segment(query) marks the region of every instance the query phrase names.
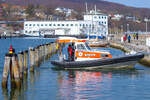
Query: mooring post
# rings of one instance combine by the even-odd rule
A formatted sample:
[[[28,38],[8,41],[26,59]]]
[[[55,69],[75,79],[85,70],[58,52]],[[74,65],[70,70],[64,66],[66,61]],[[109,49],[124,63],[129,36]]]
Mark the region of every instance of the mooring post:
[[[42,54],[42,46],[40,44],[39,49],[39,61],[41,64]]]
[[[45,60],[47,60],[48,56],[48,44],[45,44]]]
[[[23,52],[24,56],[24,75],[27,75],[28,71],[27,61],[28,55],[28,50],[26,50]]]
[[[41,45],[41,59],[40,57],[42,63],[43,61],[43,45]]]
[[[50,52],[51,54],[50,48],[50,44],[48,44],[48,58],[50,58]]]
[[[2,88],[7,88],[7,85],[9,74],[11,62],[11,55],[9,54],[5,54],[5,59],[3,72],[2,79]]]
[[[35,49],[35,65],[38,66],[39,66],[39,51],[37,46]]]
[[[29,54],[30,66],[30,72],[34,72],[35,60],[35,56],[34,58],[35,54],[35,50],[33,48],[29,48]]]
[[[16,86],[18,88],[20,88],[21,83],[20,82],[20,77],[19,72],[20,74],[19,69],[18,61],[17,54],[13,54],[12,57],[12,68],[14,76],[15,87]]]
[[[23,52],[19,52],[18,55],[19,68],[20,72],[20,79],[22,80],[23,79],[24,71],[24,56]]]

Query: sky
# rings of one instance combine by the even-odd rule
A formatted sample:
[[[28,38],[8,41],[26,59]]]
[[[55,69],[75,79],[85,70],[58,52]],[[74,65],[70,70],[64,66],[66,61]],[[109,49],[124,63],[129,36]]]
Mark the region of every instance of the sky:
[[[150,8],[150,0],[103,0],[106,1],[114,2],[122,4],[129,6],[137,7],[142,8],[140,7],[145,8]]]

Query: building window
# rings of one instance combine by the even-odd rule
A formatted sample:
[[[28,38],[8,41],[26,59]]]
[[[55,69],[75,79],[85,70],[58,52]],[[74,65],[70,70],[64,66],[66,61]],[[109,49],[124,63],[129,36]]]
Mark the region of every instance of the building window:
[[[28,25],[31,26],[32,26],[32,24]]]
[[[60,26],[60,24],[57,24],[57,26]]]
[[[28,24],[25,24],[25,26],[28,26]]]
[[[75,26],[78,26],[78,24],[75,24]]]
[[[28,31],[25,31],[26,34]]]
[[[56,24],[53,24],[53,26],[56,26]]]
[[[73,26],[73,24],[70,25]]]
[[[44,25],[47,26],[47,24]]]
[[[39,24],[36,25],[39,26]]]
[[[69,26],[69,24],[66,24],[66,26]]]
[[[106,17],[105,18],[106,20]]]
[[[99,18],[100,19],[101,19],[100,15]]]
[[[82,24],[79,25],[82,26]]]
[[[107,23],[105,22],[104,22],[105,24]]]
[[[48,25],[51,26],[51,24]]]
[[[103,15],[102,18],[103,20]]]
[[[32,25],[35,26],[35,24]]]
[[[64,26],[64,24],[61,25]]]
[[[94,16],[95,19],[97,19],[97,16]]]
[[[43,24],[40,25],[43,26]]]

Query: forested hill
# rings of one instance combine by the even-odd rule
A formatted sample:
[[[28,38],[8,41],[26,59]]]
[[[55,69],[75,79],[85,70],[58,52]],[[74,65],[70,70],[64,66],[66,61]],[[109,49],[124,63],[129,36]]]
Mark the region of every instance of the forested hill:
[[[111,14],[109,13],[117,13],[126,15],[131,16],[137,16],[142,18],[146,17],[150,17],[150,9],[146,8],[140,8],[130,7],[120,4],[109,2],[101,0],[5,0],[5,3],[8,3],[20,5],[26,5],[31,4],[38,5],[42,5],[53,8],[56,7],[65,7],[72,8],[78,10],[85,10],[85,2],[89,3],[88,4],[89,9],[93,8],[96,3],[97,7],[97,8],[102,10],[103,12]]]

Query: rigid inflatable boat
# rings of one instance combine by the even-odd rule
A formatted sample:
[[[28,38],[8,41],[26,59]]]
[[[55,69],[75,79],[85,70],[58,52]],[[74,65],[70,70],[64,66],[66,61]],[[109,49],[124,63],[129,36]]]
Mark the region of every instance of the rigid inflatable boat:
[[[73,45],[75,49],[74,50],[74,54],[73,61],[70,61],[63,58],[62,57],[63,54],[59,53],[60,55],[59,54],[60,59],[58,60],[54,60],[50,62],[58,68],[65,69],[87,69],[104,68],[116,68],[133,67],[136,63],[137,61],[144,57],[144,54],[142,53],[131,54],[119,56],[120,57],[112,57],[111,53],[106,50],[94,50],[89,47],[86,43],[86,40],[80,40],[76,38],[62,37],[61,37],[57,39],[58,44],[59,43],[74,43],[74,45]]]

